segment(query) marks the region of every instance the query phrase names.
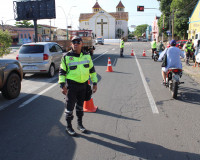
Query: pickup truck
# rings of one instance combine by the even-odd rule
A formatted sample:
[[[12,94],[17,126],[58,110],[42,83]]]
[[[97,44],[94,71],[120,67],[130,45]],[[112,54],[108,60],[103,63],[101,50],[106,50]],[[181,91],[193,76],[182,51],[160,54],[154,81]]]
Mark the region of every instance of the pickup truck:
[[[0,91],[1,91],[3,96],[7,99],[12,99],[16,98],[20,94],[21,86],[21,82],[23,78],[23,72],[22,68],[20,64],[17,60],[5,59],[0,59]]]
[[[78,36],[82,38],[83,42],[82,50],[86,52],[90,53],[91,56],[93,56],[95,48],[94,46],[94,42],[95,42],[92,37],[92,30],[70,30],[69,33],[70,37],[69,40],[55,40],[51,42],[55,42],[57,43],[61,46],[64,51],[69,51],[71,48],[71,40],[74,36]]]

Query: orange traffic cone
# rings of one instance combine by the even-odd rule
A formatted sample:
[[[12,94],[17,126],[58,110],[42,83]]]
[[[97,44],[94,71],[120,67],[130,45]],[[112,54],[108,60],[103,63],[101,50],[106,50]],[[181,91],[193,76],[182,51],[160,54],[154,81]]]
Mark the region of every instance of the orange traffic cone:
[[[97,108],[97,106],[94,106],[93,99],[92,97],[89,101],[84,101],[83,110],[85,112],[96,112]],[[88,84],[90,84],[90,82],[88,79]]]
[[[146,56],[145,50],[144,49],[143,54],[142,56]]]
[[[85,112],[96,112],[97,108],[97,106],[94,106],[93,99],[92,97],[89,101],[84,101],[83,110]]]
[[[131,56],[134,56],[133,47],[132,50]]]
[[[111,62],[110,57],[108,57],[108,61],[107,68],[106,72],[113,72]]]

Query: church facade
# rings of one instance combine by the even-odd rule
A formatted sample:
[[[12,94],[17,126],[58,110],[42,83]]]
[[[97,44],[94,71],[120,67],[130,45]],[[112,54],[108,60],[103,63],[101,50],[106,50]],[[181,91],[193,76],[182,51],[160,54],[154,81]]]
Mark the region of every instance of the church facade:
[[[128,12],[124,12],[125,8],[121,1],[120,1],[118,5],[116,7],[116,12],[107,12],[101,8],[98,2],[96,2],[92,9],[93,9],[93,13],[81,13],[79,19],[79,26],[80,30],[92,30],[93,32],[93,36],[96,37],[102,37],[105,39],[113,39],[117,38],[126,37],[128,36]]]

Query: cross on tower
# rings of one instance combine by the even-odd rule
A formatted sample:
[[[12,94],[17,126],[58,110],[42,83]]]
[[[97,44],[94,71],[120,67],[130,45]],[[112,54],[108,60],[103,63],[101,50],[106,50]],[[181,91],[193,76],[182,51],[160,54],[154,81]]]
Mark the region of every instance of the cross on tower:
[[[103,25],[106,24],[107,24],[107,22],[103,22],[103,19],[101,19],[101,22],[98,22],[96,23],[101,25],[101,36],[103,36]]]

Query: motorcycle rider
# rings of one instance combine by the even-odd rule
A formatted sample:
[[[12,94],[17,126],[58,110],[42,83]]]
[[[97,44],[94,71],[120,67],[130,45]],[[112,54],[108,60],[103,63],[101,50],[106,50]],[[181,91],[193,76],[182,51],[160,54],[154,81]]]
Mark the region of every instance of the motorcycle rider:
[[[175,40],[171,40],[170,43],[170,47],[165,49],[161,54],[159,57],[158,61],[162,61],[162,58],[163,60],[165,54],[167,54],[167,64],[164,68],[163,66],[161,71],[162,73],[163,83],[165,86],[166,82],[166,76],[167,72],[169,69],[170,68],[175,68],[182,69],[182,65],[181,61],[180,56],[183,58],[184,58],[184,54],[180,49],[176,47],[176,42]]]
[[[157,46],[157,51],[159,52],[159,56],[163,50],[164,52],[165,47],[163,43],[162,42],[161,40],[160,42]]]
[[[192,39],[189,39],[187,43],[186,44],[185,48],[186,58],[185,63],[186,61],[186,65],[190,65],[189,62],[189,58],[192,51],[193,53],[193,46]]]
[[[156,45],[157,47],[156,40],[155,38],[154,41],[151,42],[152,54],[152,60],[154,56],[154,51],[156,51]]]

